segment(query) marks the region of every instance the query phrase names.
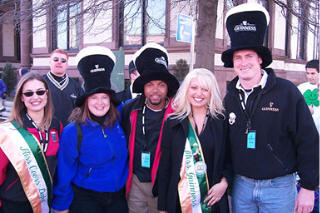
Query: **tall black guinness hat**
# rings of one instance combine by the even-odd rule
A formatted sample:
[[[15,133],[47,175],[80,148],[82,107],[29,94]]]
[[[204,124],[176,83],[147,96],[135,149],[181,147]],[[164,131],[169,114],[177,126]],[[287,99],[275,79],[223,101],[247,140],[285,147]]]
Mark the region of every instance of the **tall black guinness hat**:
[[[270,17],[266,9],[262,5],[255,3],[246,3],[235,7],[229,10],[226,15],[226,24],[227,30],[231,40],[231,48],[223,52],[221,58],[224,63],[224,67],[233,67],[233,53],[238,50],[250,49],[254,51],[262,58],[262,62],[261,67],[264,68],[271,64],[272,60],[272,56],[270,51],[268,48],[263,46],[263,43],[266,30],[268,26]]]
[[[140,75],[133,83],[133,92],[138,93],[144,93],[144,85],[149,82],[153,80],[160,80],[166,83],[168,87],[168,92],[167,97],[173,97],[179,87],[179,83],[175,76],[172,75],[168,70],[168,54],[166,49],[160,45],[156,43],[148,43],[139,50],[134,54],[133,59],[135,65]]]
[[[83,95],[77,98],[76,103],[78,107],[82,106],[87,97],[93,94],[98,93],[105,93],[109,94],[112,102],[116,107],[120,103],[115,95],[115,91],[111,89],[111,84],[110,79],[112,71],[116,61],[116,57],[111,50],[105,47],[97,46],[91,46],[84,48],[77,54],[76,59],[77,67],[81,75],[84,80],[84,89],[85,91]]]

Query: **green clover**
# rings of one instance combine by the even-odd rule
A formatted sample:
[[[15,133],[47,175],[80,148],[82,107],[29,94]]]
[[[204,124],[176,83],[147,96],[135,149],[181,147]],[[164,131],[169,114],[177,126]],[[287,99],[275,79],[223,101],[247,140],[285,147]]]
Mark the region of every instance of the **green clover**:
[[[315,106],[319,106],[319,102],[318,95],[319,97],[318,90],[319,89],[314,89],[312,92],[309,88],[303,95],[308,106],[311,105]]]

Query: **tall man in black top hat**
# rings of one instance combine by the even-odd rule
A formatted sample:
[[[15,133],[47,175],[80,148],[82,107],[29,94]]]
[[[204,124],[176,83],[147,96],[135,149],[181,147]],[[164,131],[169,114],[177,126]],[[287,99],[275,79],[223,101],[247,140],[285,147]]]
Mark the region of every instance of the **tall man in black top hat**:
[[[49,86],[52,97],[54,108],[54,116],[60,120],[65,127],[68,123],[68,119],[71,113],[75,106],[76,98],[82,95],[83,91],[79,83],[68,76],[66,72],[68,67],[68,54],[63,50],[59,49],[55,49],[51,54],[49,63],[50,67],[50,71],[44,77]]]
[[[313,210],[314,191],[319,184],[319,137],[309,110],[299,90],[289,81],[276,77],[274,71],[270,68],[266,68],[272,61],[271,51],[263,45],[264,36],[269,20],[269,14],[260,4],[242,4],[229,10],[226,19],[226,26],[231,39],[231,48],[223,52],[222,59],[225,67],[233,67],[237,77],[232,80],[228,86],[227,93],[224,101],[226,110],[226,127],[228,134],[228,140],[234,173],[235,173],[232,196],[232,209],[234,213],[277,212],[309,212]],[[299,174],[302,188],[296,198],[295,171]]]
[[[135,66],[133,61],[132,60],[129,64],[129,75],[130,81],[131,83],[129,87],[124,90],[117,93],[116,95],[118,99],[122,102],[124,102],[130,99],[134,99],[138,94],[133,92],[133,84],[134,82],[140,75],[138,71]]]
[[[129,143],[129,173],[126,187],[128,200],[129,212],[136,213],[158,212],[157,209],[156,186],[156,176],[160,158],[160,145],[162,134],[162,130],[164,122],[167,116],[172,110],[170,102],[179,86],[179,82],[168,70],[168,55],[165,48],[155,43],[148,43],[134,54],[134,61],[140,75],[133,84],[133,92],[142,94],[123,107],[122,121],[122,125]]]

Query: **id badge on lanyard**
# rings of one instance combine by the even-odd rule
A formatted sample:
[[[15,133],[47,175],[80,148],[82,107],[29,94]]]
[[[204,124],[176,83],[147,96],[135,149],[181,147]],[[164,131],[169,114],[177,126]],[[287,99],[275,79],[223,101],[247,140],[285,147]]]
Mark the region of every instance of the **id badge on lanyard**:
[[[141,155],[141,167],[146,168],[150,168],[151,160],[151,153],[149,152],[142,152]]]
[[[247,149],[256,149],[256,131],[254,130],[249,130],[247,136]]]

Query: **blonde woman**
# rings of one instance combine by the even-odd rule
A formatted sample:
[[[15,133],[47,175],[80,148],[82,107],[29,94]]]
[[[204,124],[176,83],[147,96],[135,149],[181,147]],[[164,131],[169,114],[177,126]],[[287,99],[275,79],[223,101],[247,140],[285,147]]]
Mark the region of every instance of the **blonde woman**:
[[[158,180],[159,194],[158,203],[159,201],[158,210],[165,212],[228,212],[228,208],[227,197],[225,192],[228,185],[227,178],[227,172],[224,168],[224,161],[225,143],[223,131],[223,106],[217,82],[215,77],[211,71],[202,68],[193,70],[186,76],[175,97],[173,103],[174,113],[170,115],[165,124],[162,145],[162,152],[159,169]]]
[[[52,105],[51,98],[46,81],[38,74],[30,72],[24,75],[20,80],[17,86],[17,91],[14,98],[14,103],[9,120],[0,125],[0,184],[1,212],[6,213],[16,212],[23,213],[40,213],[49,212],[50,204],[52,177],[55,171],[57,160],[56,156],[59,146],[59,136],[62,130],[62,124],[58,120],[53,118]]]

